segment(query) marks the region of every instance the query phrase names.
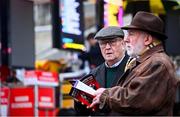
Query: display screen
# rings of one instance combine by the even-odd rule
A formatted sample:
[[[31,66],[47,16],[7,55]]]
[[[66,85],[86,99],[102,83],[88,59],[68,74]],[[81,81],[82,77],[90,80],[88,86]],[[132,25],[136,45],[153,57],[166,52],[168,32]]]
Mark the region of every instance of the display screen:
[[[60,0],[59,3],[60,10],[59,13],[59,17],[61,21],[61,27],[60,25],[61,31],[61,38],[60,36],[61,42],[61,48],[65,49],[82,50],[82,51],[85,50],[84,41],[84,30],[83,11],[83,7],[82,0]]]

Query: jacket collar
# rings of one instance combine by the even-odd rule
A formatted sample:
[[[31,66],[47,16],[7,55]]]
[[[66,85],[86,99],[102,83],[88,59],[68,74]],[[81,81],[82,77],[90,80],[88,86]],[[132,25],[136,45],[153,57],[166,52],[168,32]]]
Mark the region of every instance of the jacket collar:
[[[153,54],[161,52],[165,52],[164,51],[162,44],[158,45],[146,51],[143,55],[139,56],[139,58],[137,58],[137,62],[142,63],[143,62],[152,56]]]
[[[127,76],[131,73],[132,69],[136,68],[135,67],[143,62],[152,56],[153,56],[153,54],[161,52],[164,52],[163,46],[161,44],[159,45],[158,45],[148,50],[143,54],[137,58],[136,57],[136,62],[135,62],[133,67],[132,68],[127,70],[122,76],[120,80],[117,82],[119,83],[123,80],[125,80],[121,83],[122,85],[123,86],[124,86],[130,81],[134,78],[132,77],[127,78]]]

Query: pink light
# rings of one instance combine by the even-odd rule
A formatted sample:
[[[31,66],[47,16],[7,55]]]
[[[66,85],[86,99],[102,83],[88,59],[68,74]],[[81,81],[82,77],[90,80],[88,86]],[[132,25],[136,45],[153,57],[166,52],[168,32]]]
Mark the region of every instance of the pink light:
[[[118,18],[119,26],[123,26],[123,10],[122,5],[119,9],[119,10]]]

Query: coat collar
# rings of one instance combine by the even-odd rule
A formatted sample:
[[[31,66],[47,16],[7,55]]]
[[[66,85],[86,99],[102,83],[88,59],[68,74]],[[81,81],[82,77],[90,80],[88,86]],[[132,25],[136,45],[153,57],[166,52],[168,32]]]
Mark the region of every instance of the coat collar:
[[[134,66],[132,67],[134,68],[129,69],[123,74],[121,78],[118,82],[119,84],[123,79],[124,81],[120,84],[123,86],[124,86],[130,81],[134,78],[133,77],[127,78],[127,76],[131,73],[132,69],[133,69],[146,60],[152,56],[153,54],[161,52],[164,52],[163,46],[162,45],[158,45],[148,50],[142,55],[138,58],[137,57],[136,62]]]
[[[137,62],[142,63],[143,62],[152,56],[153,54],[161,52],[165,52],[164,51],[162,44],[161,44],[159,45],[158,45],[148,50],[142,55],[138,58],[137,57]]]

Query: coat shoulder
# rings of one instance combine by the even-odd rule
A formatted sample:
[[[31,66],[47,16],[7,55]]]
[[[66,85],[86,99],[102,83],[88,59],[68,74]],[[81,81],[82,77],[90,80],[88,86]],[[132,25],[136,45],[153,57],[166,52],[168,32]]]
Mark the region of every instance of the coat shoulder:
[[[168,68],[174,69],[174,65],[173,62],[169,56],[163,52],[164,53],[158,53],[154,54],[151,58],[153,63],[158,63],[163,65],[167,68],[170,69]]]
[[[95,68],[91,70],[90,74],[96,75],[96,74],[104,68],[105,64],[104,63]]]

